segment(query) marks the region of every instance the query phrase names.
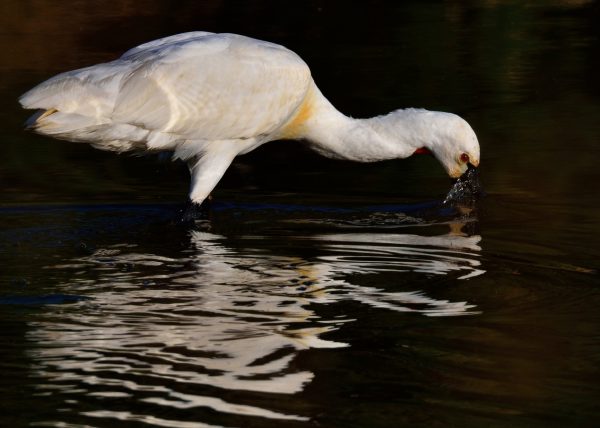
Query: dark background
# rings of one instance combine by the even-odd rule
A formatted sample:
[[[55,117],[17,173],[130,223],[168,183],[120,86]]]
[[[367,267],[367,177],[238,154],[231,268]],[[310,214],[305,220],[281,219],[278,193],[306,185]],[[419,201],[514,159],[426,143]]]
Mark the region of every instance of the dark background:
[[[22,426],[41,421],[50,426],[147,426],[152,417],[191,423],[200,421],[224,426],[429,427],[593,427],[600,422],[599,267],[600,169],[600,4],[596,1],[299,1],[79,1],[3,0],[0,7],[0,295],[0,426]],[[56,73],[114,59],[136,44],[190,30],[240,33],[282,44],[299,53],[310,66],[317,85],[340,111],[356,117],[367,117],[407,106],[458,113],[471,123],[481,142],[481,177],[486,194],[469,217],[445,210],[422,213],[419,207],[437,207],[450,188],[440,164],[426,156],[366,165],[324,159],[293,142],[272,142],[236,160],[214,193],[215,201],[225,207],[211,219],[212,234],[205,243],[184,226],[174,226],[188,195],[187,166],[160,156],[138,157],[101,152],[84,145],[52,140],[22,130],[29,113],[19,109],[18,95]],[[342,316],[352,321],[321,338],[350,344],[347,348],[298,350],[285,372],[309,371],[315,378],[295,395],[256,393],[175,381],[164,384],[177,391],[306,416],[310,422],[292,422],[237,416],[210,410],[150,406],[125,381],[151,384],[162,368],[150,356],[145,378],[133,363],[122,377],[102,369],[104,361],[91,358],[87,348],[112,320],[129,328],[130,335],[105,337],[93,352],[112,349],[134,360],[161,349],[162,342],[132,350],[126,347],[157,324],[152,301],[153,297],[169,315],[187,301],[200,329],[212,312],[201,303],[212,277],[198,274],[196,260],[233,267],[242,275],[254,266],[286,284],[296,265],[343,270],[343,261],[358,259],[375,270],[336,276],[356,286],[339,291],[351,297],[324,303],[311,294],[301,306],[313,315],[302,326],[321,328],[319,322]],[[418,291],[431,298],[474,305],[475,315],[464,317],[426,317],[419,313],[396,312],[360,301],[360,293],[375,289],[395,293]],[[156,256],[174,259],[173,265],[138,268],[108,260],[95,251],[109,248],[155,261]],[[427,273],[418,267],[433,261],[445,270],[448,256],[463,264],[476,259],[485,273],[467,280],[458,279],[462,272]],[[118,378],[130,396],[111,398],[92,395],[106,390],[86,380],[91,373],[100,380]],[[196,282],[185,295],[175,280],[190,270]],[[475,240],[476,249],[452,248],[455,237]],[[116,417],[134,410],[151,418],[143,421]],[[252,293],[277,294],[267,285],[252,284]],[[156,271],[165,278],[152,288],[145,278]],[[173,316],[173,337],[188,324]],[[193,351],[184,370],[198,370]],[[219,284],[235,297],[238,283]],[[85,412],[107,410],[106,418],[88,417]],[[374,242],[352,243],[353,232]],[[297,324],[283,320],[282,329],[294,329]],[[209,253],[211,238],[220,252]],[[384,270],[406,263],[406,270]],[[441,237],[438,246],[427,239]],[[381,245],[389,237],[401,240]]]

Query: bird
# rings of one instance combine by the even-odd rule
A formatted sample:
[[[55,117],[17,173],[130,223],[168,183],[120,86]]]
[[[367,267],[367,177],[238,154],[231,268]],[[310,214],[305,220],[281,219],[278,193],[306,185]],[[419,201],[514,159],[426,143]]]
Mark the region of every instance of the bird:
[[[191,176],[189,199],[197,206],[207,199],[236,156],[247,153],[270,141],[301,140],[318,153],[330,158],[366,162],[406,158],[417,153],[430,153],[439,161],[450,177],[458,178],[468,170],[479,166],[480,148],[476,134],[468,123],[457,114],[413,108],[398,109],[384,115],[361,119],[346,116],[335,108],[315,84],[309,66],[297,54],[283,46],[237,34],[194,31],[162,38],[134,47],[115,60],[59,74],[37,85],[19,98],[22,108],[38,110],[26,121],[26,127],[36,133],[68,141],[87,143],[96,148],[119,153],[130,152],[138,153],[173,152],[173,158],[187,162]]]

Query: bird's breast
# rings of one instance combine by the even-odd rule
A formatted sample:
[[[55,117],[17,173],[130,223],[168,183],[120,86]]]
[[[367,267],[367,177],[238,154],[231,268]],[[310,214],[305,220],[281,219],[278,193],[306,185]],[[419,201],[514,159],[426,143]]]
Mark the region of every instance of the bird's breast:
[[[290,118],[282,127],[278,133],[278,137],[282,139],[293,139],[302,138],[304,135],[307,121],[314,115],[314,91],[312,85],[311,85],[298,107],[295,109]]]

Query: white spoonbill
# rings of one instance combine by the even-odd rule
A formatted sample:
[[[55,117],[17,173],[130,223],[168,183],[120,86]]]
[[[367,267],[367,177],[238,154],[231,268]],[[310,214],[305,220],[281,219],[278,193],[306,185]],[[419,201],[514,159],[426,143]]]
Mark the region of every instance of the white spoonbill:
[[[239,35],[202,32],[190,32],[159,39],[133,48],[114,61],[60,74],[40,84],[20,97],[23,108],[41,110],[29,119],[28,126],[36,132],[65,140],[88,143],[99,149],[121,152],[145,152],[174,151],[174,157],[186,161],[191,172],[190,199],[199,205],[209,195],[236,156],[244,154],[271,140],[303,139],[317,152],[329,157],[364,162],[408,157],[416,152],[429,151],[438,159],[451,177],[457,178],[465,172],[469,165],[478,166],[481,153],[475,133],[466,121],[454,114],[416,109],[403,109],[368,119],[354,119],[339,112],[322,94],[314,83],[308,66],[298,55],[283,46]]]

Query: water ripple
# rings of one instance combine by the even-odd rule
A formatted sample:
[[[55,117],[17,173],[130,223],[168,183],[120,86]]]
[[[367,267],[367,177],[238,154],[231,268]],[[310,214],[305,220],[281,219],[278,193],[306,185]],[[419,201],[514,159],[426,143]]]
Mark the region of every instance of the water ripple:
[[[297,362],[298,353],[311,348],[334,349],[350,346],[343,339],[343,326],[355,321],[352,313],[345,313],[342,305],[336,310],[322,312],[319,308],[346,301],[397,312],[411,312],[428,316],[457,316],[477,313],[472,304],[433,298],[418,290],[399,289],[393,282],[383,288],[361,284],[360,278],[373,273],[406,274],[467,278],[484,273],[478,258],[480,237],[451,233],[435,236],[395,233],[333,233],[288,237],[288,243],[295,251],[271,251],[270,246],[281,239],[260,235],[245,235],[233,239],[197,229],[189,234],[189,245],[178,253],[156,254],[141,251],[134,245],[116,244],[75,259],[63,261],[47,268],[71,272],[71,279],[60,287],[90,299],[74,303],[59,314],[53,313],[31,323],[28,339],[37,345],[29,352],[34,364],[34,376],[42,379],[38,386],[38,395],[53,392],[109,403],[113,400],[133,400],[149,413],[124,411],[119,407],[79,411],[78,415],[89,419],[112,418],[124,421],[140,421],[157,426],[212,426],[208,424],[156,418],[157,407],[183,410],[200,408],[223,414],[279,420],[304,421],[310,417],[292,408],[275,409],[278,405],[271,401],[258,405],[250,399],[256,393],[272,395],[300,393],[316,376]],[[237,392],[233,399],[228,392]]]

